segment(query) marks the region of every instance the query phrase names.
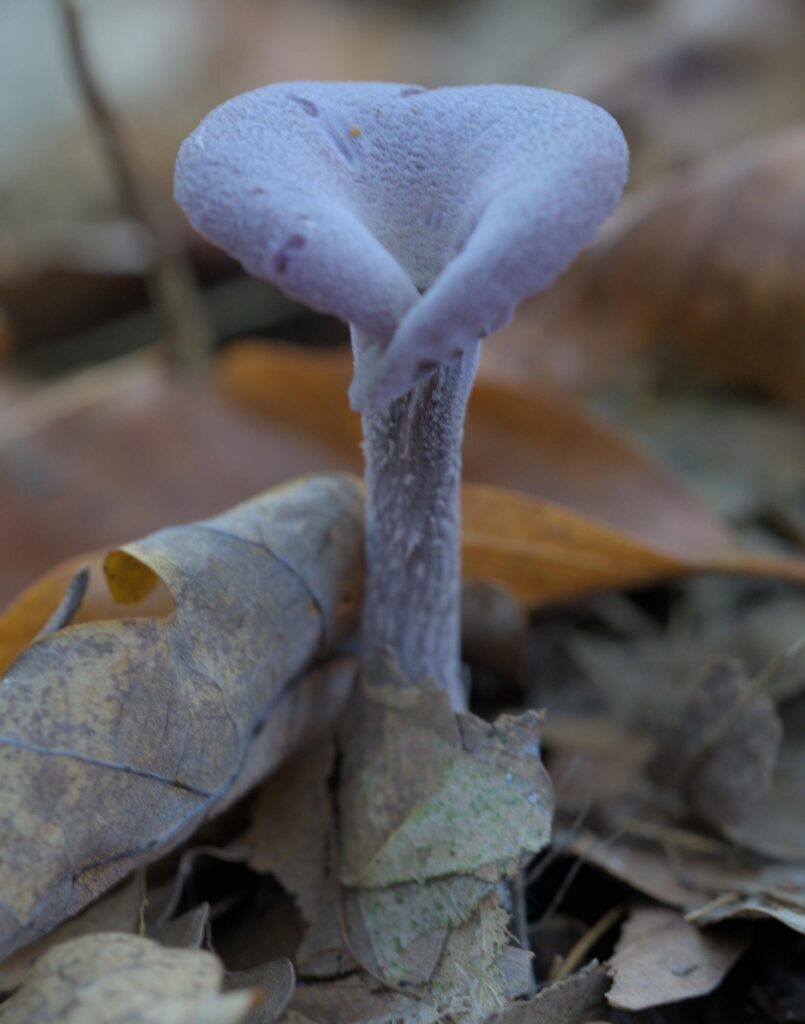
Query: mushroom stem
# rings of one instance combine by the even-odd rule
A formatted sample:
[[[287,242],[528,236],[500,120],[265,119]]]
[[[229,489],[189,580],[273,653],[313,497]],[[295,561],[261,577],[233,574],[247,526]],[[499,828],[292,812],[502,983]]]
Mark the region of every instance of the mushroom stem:
[[[467,704],[461,677],[460,642],[460,502],[461,448],[466,406],[477,368],[480,342],[453,362],[442,366],[381,412],[363,415],[364,449],[366,465],[366,548],[367,578],[363,608],[361,649],[365,665],[377,647],[391,650],[402,672],[412,681],[433,677],[448,693],[453,706],[462,710]],[[353,347],[358,359],[367,346],[367,340],[353,327]]]

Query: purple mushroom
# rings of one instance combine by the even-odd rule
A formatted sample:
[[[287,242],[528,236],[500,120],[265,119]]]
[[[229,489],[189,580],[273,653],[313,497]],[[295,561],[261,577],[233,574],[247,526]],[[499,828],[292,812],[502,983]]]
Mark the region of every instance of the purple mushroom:
[[[459,488],[463,423],[482,338],[508,323],[519,300],[548,286],[591,238],[620,198],[627,174],[628,150],[616,122],[600,108],[577,97],[529,87],[487,86],[427,90],[398,84],[297,82],[269,86],[230,100],[209,114],[181,147],[176,168],[176,197],[198,230],[242,262],[246,269],[311,307],[340,317],[350,325],[356,369],[349,399],[364,419],[367,496],[366,525],[367,583],[362,625],[363,659],[380,648],[390,649],[403,673],[411,680],[431,676],[447,689],[457,707],[465,701],[460,678],[460,571]]]

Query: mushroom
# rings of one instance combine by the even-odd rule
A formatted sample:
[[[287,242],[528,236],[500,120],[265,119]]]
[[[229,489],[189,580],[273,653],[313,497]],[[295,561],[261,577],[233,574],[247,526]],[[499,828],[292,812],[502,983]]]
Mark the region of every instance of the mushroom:
[[[620,198],[627,174],[628,150],[616,122],[597,106],[574,96],[528,87],[495,85],[427,90],[402,84],[297,82],[271,85],[232,99],[210,113],[182,145],[176,165],[176,198],[200,233],[239,259],[249,272],[273,283],[294,299],[341,318],[350,325],[355,368],[349,399],[362,416],[366,470],[366,539],[367,577],[361,634],[364,664],[380,649],[389,649],[407,679],[435,678],[458,707],[465,704],[460,672],[460,528],[459,489],[464,415],[478,361],[480,339],[508,323],[519,300],[548,286],[590,239]]]

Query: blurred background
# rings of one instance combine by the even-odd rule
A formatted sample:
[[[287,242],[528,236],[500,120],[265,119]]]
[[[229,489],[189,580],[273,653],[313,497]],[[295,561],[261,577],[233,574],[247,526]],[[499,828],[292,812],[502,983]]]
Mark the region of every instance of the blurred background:
[[[523,305],[513,325],[485,345],[483,379],[527,396],[554,395],[576,425],[557,439],[533,441],[545,405],[467,453],[470,475],[558,499],[658,542],[656,509],[629,524],[617,500],[586,501],[578,481],[596,463],[598,491],[624,495],[646,485],[597,455],[603,425],[589,426],[588,414],[670,466],[713,514],[754,528],[774,502],[785,538],[800,543],[805,529],[801,408],[805,392],[805,181],[805,4],[800,0],[231,0],[0,0],[0,604],[63,558],[174,522],[205,515],[298,472],[337,466],[360,469],[357,435],[341,389],[349,374],[345,362],[294,363],[287,345],[337,349],[347,341],[343,325],[296,307],[194,235],[171,199],[172,166],[179,143],[211,107],[240,91],[287,79],[384,79],[435,85],[512,81],[576,92],[602,105],[620,121],[632,151],[628,196],[597,242],[551,292]],[[340,382],[329,391],[317,372]]]

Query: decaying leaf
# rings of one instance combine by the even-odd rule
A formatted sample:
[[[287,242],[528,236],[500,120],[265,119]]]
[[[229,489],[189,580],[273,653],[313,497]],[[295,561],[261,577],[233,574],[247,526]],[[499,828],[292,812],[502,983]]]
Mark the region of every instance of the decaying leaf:
[[[732,659],[717,663],[700,682],[678,720],[665,736],[653,766],[654,775],[666,784],[677,785],[683,789],[691,809],[699,819],[727,832],[760,810],[770,791],[783,731],[782,724],[772,702],[766,694],[756,692],[741,663]]]
[[[570,851],[585,862],[630,886],[635,890],[662,903],[677,907],[686,907],[701,897],[701,892],[691,884],[686,884],[682,873],[676,869],[675,863],[666,849],[654,845],[633,843],[597,835],[589,831],[583,831],[571,844]]]
[[[586,966],[567,978],[548,985],[529,1001],[514,1003],[501,1012],[489,1018],[486,1024],[589,1024],[606,1016],[605,994],[608,983],[606,970],[594,960]]]
[[[725,834],[734,842],[747,850],[781,860],[805,861],[805,823],[802,812],[805,801],[805,729],[796,730],[786,722],[787,735],[782,743],[768,796],[741,819],[724,826]]]
[[[303,732],[332,720],[352,681],[352,664],[339,659],[297,683],[300,674],[354,626],[359,597],[361,556],[361,501],[359,484],[344,476],[308,479],[251,501],[214,520],[160,532],[124,549],[126,557],[144,565],[167,585],[177,608],[169,617],[71,626],[30,646],[4,676],[0,709],[0,772],[5,825],[0,870],[0,951],[7,953],[69,916],[136,866],[181,841],[204,819],[251,786],[297,745]]]
[[[310,1021],[319,1024],[331,1024],[335,1020],[341,1024],[365,1024],[382,1021],[403,1020],[408,1024],[434,1024],[439,1018],[438,1012],[432,1007],[400,992],[394,992],[357,974],[351,974],[333,981],[298,985],[293,997],[289,1011],[283,1020],[283,1024],[305,1024]]]
[[[756,555],[730,546],[721,549],[677,555],[550,502],[500,488],[477,484],[464,484],[462,491],[462,550],[465,579],[503,581],[527,606],[538,607],[600,589],[642,586],[652,582],[702,572],[767,576],[805,583],[805,560]]]
[[[209,924],[210,907],[208,903],[201,903],[199,906],[173,919],[160,924],[154,927],[149,936],[157,941],[162,945],[167,947],[185,949],[201,949],[204,942]]]
[[[728,544],[727,532],[663,467],[607,422],[568,398],[508,381],[504,384],[480,377],[470,396],[463,450],[463,472],[466,480],[510,488],[559,504],[677,553],[717,549]],[[358,416],[348,408],[347,392],[353,369],[349,350],[311,352],[288,344],[244,340],[228,347],[215,363],[216,380],[226,396],[259,414],[275,430],[293,431],[317,444],[325,444],[340,453],[345,469],[359,469],[361,433]]]
[[[224,988],[229,991],[245,990],[259,993],[261,997],[259,1003],[248,1013],[243,1024],[274,1024],[282,1017],[290,1002],[295,988],[295,973],[292,963],[286,959],[280,959],[250,970],[229,972],[224,977]]]
[[[795,932],[805,934],[805,900],[803,896],[805,889],[801,888],[791,903],[767,893],[743,897],[736,895],[715,900],[690,912],[687,919],[703,925],[716,924],[733,919],[768,919],[776,921]]]
[[[93,553],[69,559],[53,568],[19,595],[0,617],[0,671],[4,670],[24,648],[38,636],[44,624],[59,606],[70,581],[82,566],[87,566],[89,577],[87,589],[71,620],[72,624],[120,618],[124,613],[127,618],[159,617],[169,614],[173,607],[173,603],[165,586],[160,581],[140,603],[122,608],[113,597],[104,574],[105,551]]]
[[[34,962],[53,946],[82,936],[100,932],[136,933],[139,924],[142,895],[141,881],[135,873],[114,889],[42,938],[4,959],[0,965],[0,992],[9,992],[19,986]]]
[[[499,882],[510,877],[524,855],[537,852],[548,842],[552,807],[551,784],[539,758],[539,715],[505,716],[491,724],[452,712],[444,692],[426,683],[413,685],[403,680],[388,653],[378,656],[349,703],[338,730],[338,758],[325,743],[298,756],[260,790],[245,841],[251,866],[272,872],[295,896],[309,926],[296,960],[302,976],[330,979],[358,966],[362,973],[345,988],[336,981],[329,1012],[338,1014],[339,993],[361,1005],[399,1007],[413,1002],[416,1012],[405,1020],[427,1021],[447,1012],[463,1020],[478,1020],[507,1003],[511,971],[505,972],[508,914],[499,904]],[[318,1020],[304,985],[291,1005],[296,1013]],[[332,987],[323,980],[314,987],[317,997]],[[339,796],[335,813],[328,806],[334,787]],[[381,997],[376,988],[381,980],[391,989]],[[400,1004],[400,985],[412,996]]]
[[[0,411],[0,551],[7,553],[0,569],[0,605],[4,605],[40,575],[68,557],[143,536],[168,524],[204,518],[304,473],[338,470],[344,466],[329,447],[286,430],[271,432],[229,403],[224,403],[204,380],[181,380],[152,359],[136,359],[95,368],[55,384]]]
[[[613,983],[607,994],[608,1004],[621,1009],[636,1011],[707,994],[716,988],[747,946],[746,936],[706,932],[687,922],[677,911],[664,908],[641,907],[633,910],[623,928],[611,964]]]
[[[33,1022],[58,1021],[62,1024],[241,1024],[260,995],[253,991],[222,993],[223,967],[211,953],[194,950],[165,949],[149,939],[118,933],[99,933],[71,940],[52,948],[33,967],[20,990],[0,1008],[0,1020],[5,1024],[29,1024]]]
[[[503,1006],[506,983],[498,962],[507,943],[507,914],[500,906],[495,883],[516,871],[522,856],[539,851],[549,839],[553,792],[539,757],[539,717],[533,712],[487,724],[473,717],[453,714],[444,693],[425,684],[407,685],[391,661],[380,655],[353,696],[339,730],[338,866],[346,944],[364,970],[394,986],[409,985],[432,1007],[473,1021]]]
[[[490,373],[526,377],[545,387],[546,380],[570,389],[589,386],[611,375],[613,365],[622,366],[638,350],[671,343],[690,365],[703,370],[712,381],[759,390],[801,405],[805,399],[805,365],[801,345],[803,233],[801,210],[805,188],[803,161],[805,129],[798,124],[771,138],[762,138],[626,201],[603,236],[551,292],[523,305],[514,323],[485,350]]]

